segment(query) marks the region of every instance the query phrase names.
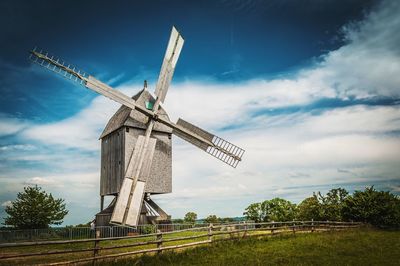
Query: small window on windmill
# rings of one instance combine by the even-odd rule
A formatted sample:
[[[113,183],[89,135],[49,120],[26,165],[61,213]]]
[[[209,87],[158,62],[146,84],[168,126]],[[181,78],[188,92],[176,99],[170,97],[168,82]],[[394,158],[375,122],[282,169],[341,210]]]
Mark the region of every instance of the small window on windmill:
[[[127,126],[126,131],[127,132],[129,132],[129,128]]]
[[[154,102],[152,101],[146,101],[145,103],[146,109],[151,110],[153,110],[154,104]]]

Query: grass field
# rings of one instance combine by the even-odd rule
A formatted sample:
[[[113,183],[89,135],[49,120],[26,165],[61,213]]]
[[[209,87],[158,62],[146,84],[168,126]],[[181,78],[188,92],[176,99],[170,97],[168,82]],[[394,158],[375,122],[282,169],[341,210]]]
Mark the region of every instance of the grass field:
[[[162,255],[152,255],[124,257],[116,261],[108,260],[96,263],[100,265],[227,265],[313,265],[400,265],[400,231],[386,231],[361,228],[351,230],[341,231],[306,233],[299,232],[295,234],[288,232],[282,235],[254,237],[243,239],[217,242],[210,245],[199,246],[194,248],[181,249],[174,252],[165,250]],[[16,259],[12,259],[0,261],[0,265],[13,265],[45,263],[72,260],[92,256],[92,251],[72,254],[61,254],[43,257],[35,257]],[[29,247],[9,248],[1,249],[1,254],[17,254],[61,250],[69,249],[73,250],[93,247],[93,243],[75,243],[69,244]],[[108,241],[103,241],[100,246],[107,247],[116,245],[121,246],[132,243],[152,240],[155,237],[142,237],[137,239],[128,239]],[[155,243],[144,246],[136,247],[122,247],[115,250],[103,250],[100,255],[132,251],[141,249],[156,248]],[[164,236],[164,239],[204,234],[204,232],[179,232]],[[172,242],[165,242],[163,246],[182,244],[209,239],[206,236],[192,240],[180,240]],[[217,235],[213,239],[220,239],[230,235]],[[248,234],[257,234],[266,232],[253,231]]]
[[[311,234],[281,235],[282,236],[253,238],[215,243],[211,245],[187,249],[176,252],[166,252],[160,255],[146,255],[138,258],[122,259],[100,263],[100,265],[400,265],[400,231],[384,231],[369,229],[355,229],[348,231],[315,233]]]
[[[40,263],[47,263],[72,260],[88,257],[92,256],[93,252],[85,252],[53,255],[44,257],[33,257],[16,259],[0,260],[0,266],[5,265],[17,265],[21,264],[28,265],[32,265]],[[93,243],[75,243],[71,244],[66,244],[22,247],[13,247],[0,249],[1,254],[19,254],[28,253],[45,252],[63,250],[75,250],[89,248],[93,248]],[[101,241],[100,247],[121,246],[138,242],[142,242],[154,240],[156,237],[149,237],[143,236],[143,237],[131,239]],[[105,250],[101,252],[101,255],[105,255],[115,253],[120,253],[137,250],[155,248],[157,244],[150,244],[134,247],[123,247],[112,250]],[[190,236],[203,234],[206,232],[196,231],[188,231],[186,232],[180,232],[174,233],[164,236],[165,239]],[[196,241],[206,240],[208,237],[204,237],[194,240],[184,240],[165,243],[165,246],[188,243]]]

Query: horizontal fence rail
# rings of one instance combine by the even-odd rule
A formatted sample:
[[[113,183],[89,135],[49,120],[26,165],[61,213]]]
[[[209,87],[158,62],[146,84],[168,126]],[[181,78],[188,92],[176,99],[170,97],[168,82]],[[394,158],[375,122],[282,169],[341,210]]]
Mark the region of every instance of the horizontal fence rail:
[[[93,230],[89,227],[56,227],[52,228],[23,230],[10,230],[4,229],[0,230],[0,243],[21,242],[49,240],[67,240],[82,239],[95,238],[95,230]],[[163,232],[174,231],[193,228],[194,227],[201,227],[208,226],[208,224],[157,224],[155,225],[139,225],[135,228],[115,226],[102,226],[96,227],[96,231],[100,231],[100,237],[102,238],[126,236],[139,234],[140,235],[148,234],[157,232],[159,230]]]
[[[176,249],[206,244],[213,242],[255,236],[273,235],[285,233],[308,232],[338,230],[360,227],[361,223],[347,222],[315,221],[291,221],[289,222],[242,223],[234,224],[221,224],[215,225],[209,224],[198,227],[194,227],[172,231],[162,231],[160,230],[143,235],[111,236],[100,238],[101,231],[97,229],[96,234],[97,238],[80,239],[72,240],[59,240],[34,242],[6,243],[0,244],[0,263],[5,262],[22,262],[29,265],[29,259],[34,258],[44,265],[62,265],[95,262],[99,260],[109,259],[148,253],[160,253],[165,250]],[[77,259],[67,260],[61,256],[61,261],[45,260],[52,256],[63,254],[75,254],[77,253],[86,253],[86,255]],[[20,252],[16,252],[14,248],[28,248],[29,251],[32,247],[49,246],[53,246],[61,245],[63,249],[51,250],[44,249],[40,251]],[[64,245],[74,245],[78,246],[82,244],[87,244],[92,245],[75,248],[65,248]],[[124,252],[108,253],[109,251],[121,249],[130,249]],[[141,246],[145,247],[142,249],[132,249]],[[187,242],[187,240],[194,240],[194,242]],[[107,245],[101,246],[101,243],[106,243]],[[192,235],[186,235],[184,234],[192,233]],[[119,240],[123,244],[118,244]]]

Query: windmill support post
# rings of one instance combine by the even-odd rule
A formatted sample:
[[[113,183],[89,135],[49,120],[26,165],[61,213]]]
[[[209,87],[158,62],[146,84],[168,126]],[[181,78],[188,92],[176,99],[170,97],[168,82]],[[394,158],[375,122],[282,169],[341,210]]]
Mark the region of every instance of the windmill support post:
[[[105,196],[101,195],[100,202],[100,211],[103,211],[104,209],[104,197]]]

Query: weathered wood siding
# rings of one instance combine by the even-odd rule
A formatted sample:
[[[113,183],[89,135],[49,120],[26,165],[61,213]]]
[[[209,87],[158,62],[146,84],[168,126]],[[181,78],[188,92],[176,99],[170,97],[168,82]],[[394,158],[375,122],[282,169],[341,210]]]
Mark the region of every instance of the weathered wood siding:
[[[101,144],[101,167],[100,190],[100,195],[116,195],[119,191],[122,184],[126,169],[127,168],[139,134],[143,135],[145,131],[143,129],[123,127],[104,137]],[[170,133],[152,131],[152,137],[157,139],[156,147],[154,153],[153,161],[151,167],[150,174],[146,183],[145,192],[149,192],[154,194],[163,193],[168,193],[172,192],[172,160],[171,137]]]
[[[95,215],[96,221],[96,226],[110,226],[111,213],[99,213]]]
[[[146,182],[145,192],[156,194],[161,193],[168,193],[172,192],[172,163],[171,134],[169,133],[153,131],[150,137],[157,138],[156,146],[149,176]],[[129,133],[125,128],[124,132],[125,136],[125,168],[127,167],[131,155],[135,146],[138,136],[144,134],[145,130],[136,128],[129,128]]]
[[[114,195],[119,192],[120,187],[122,183],[122,178],[124,174],[125,165],[124,154],[124,142],[125,140],[123,132],[123,128],[122,128],[106,136],[102,139],[101,148],[101,167],[100,190],[100,196],[109,195]]]

